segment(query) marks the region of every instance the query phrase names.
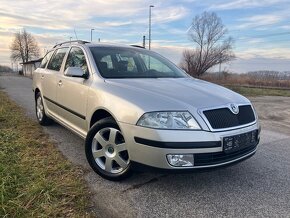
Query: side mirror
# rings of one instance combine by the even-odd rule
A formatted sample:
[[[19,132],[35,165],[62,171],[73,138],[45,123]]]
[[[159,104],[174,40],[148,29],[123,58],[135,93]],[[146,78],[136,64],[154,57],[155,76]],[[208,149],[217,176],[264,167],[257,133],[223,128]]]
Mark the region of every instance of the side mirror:
[[[88,78],[88,74],[84,73],[82,69],[83,68],[77,67],[68,67],[65,71],[65,75],[71,77],[76,77],[83,78],[87,79]]]

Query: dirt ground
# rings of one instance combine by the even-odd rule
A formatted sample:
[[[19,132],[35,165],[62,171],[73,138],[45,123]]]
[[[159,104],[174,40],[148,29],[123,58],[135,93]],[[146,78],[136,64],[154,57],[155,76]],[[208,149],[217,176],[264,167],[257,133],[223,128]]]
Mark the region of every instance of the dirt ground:
[[[265,96],[261,97],[254,97],[250,98],[250,99],[254,105],[254,106],[258,113],[259,118],[263,129],[263,127],[265,127],[270,130],[290,135],[290,98],[288,97],[268,96]]]

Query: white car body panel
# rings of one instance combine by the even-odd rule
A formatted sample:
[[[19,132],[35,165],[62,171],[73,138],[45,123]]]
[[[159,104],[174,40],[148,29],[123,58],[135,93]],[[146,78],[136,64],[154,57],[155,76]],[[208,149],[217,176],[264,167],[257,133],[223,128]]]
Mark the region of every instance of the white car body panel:
[[[222,152],[223,146],[211,148],[173,149],[167,149],[152,147],[138,143],[134,139],[134,137],[139,137],[154,141],[177,142],[189,142],[222,141],[223,137],[240,134],[251,131],[260,129],[257,114],[255,121],[243,126],[238,126],[220,131],[214,131],[204,117],[202,111],[207,108],[217,108],[224,107],[232,103],[239,105],[251,105],[250,101],[246,98],[226,88],[207,82],[190,77],[184,78],[112,79],[102,78],[90,51],[90,47],[101,46],[93,44],[89,44],[79,45],[69,45],[81,48],[85,54],[89,72],[89,78],[83,78],[67,77],[64,72],[64,60],[60,72],[39,68],[35,71],[33,79],[33,91],[40,91],[44,99],[44,104],[47,115],[84,138],[85,138],[92,124],[92,118],[95,112],[99,110],[107,111],[117,122],[125,138],[128,148],[128,152],[131,160],[146,165],[164,169],[170,169],[175,168],[166,161],[166,155],[176,153],[180,154],[185,153],[203,153]],[[160,130],[142,127],[135,125],[144,113],[155,111],[187,111],[191,113],[202,129],[200,130]],[[114,45],[101,45],[102,46],[108,46],[119,47]],[[65,61],[68,55],[66,54]]]

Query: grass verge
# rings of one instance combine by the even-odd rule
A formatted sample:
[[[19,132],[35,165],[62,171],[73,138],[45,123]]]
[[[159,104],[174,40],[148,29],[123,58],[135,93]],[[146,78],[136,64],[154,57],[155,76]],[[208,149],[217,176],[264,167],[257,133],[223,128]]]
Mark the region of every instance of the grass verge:
[[[276,89],[255,88],[251,87],[245,87],[229,86],[225,86],[228,88],[243,95],[248,96],[281,96],[290,97],[290,90]]]
[[[0,188],[0,217],[90,217],[92,216],[88,211],[89,206],[88,191],[82,179],[83,172],[82,169],[75,167],[67,160],[62,155],[52,143],[50,142],[40,126],[34,121],[28,118],[24,115],[24,111],[8,98],[7,95],[0,91],[0,175],[1,179]]]

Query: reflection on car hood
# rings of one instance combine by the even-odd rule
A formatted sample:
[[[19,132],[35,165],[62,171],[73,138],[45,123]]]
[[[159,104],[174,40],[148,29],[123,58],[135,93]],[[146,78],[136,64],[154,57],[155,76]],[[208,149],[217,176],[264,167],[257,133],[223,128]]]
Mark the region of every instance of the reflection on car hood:
[[[140,105],[144,101],[144,107],[149,109],[147,105],[152,105],[151,110],[155,109],[159,110],[164,109],[171,109],[175,108],[178,109],[190,106],[197,108],[215,107],[231,103],[249,103],[249,100],[242,96],[224,87],[200,80],[191,78],[165,78],[147,79],[141,78],[143,79],[109,79],[105,81],[112,86],[118,96],[123,92],[127,93],[127,94],[122,96],[129,96],[127,92],[130,91],[130,97],[129,101]],[[116,86],[120,88],[116,90]]]

